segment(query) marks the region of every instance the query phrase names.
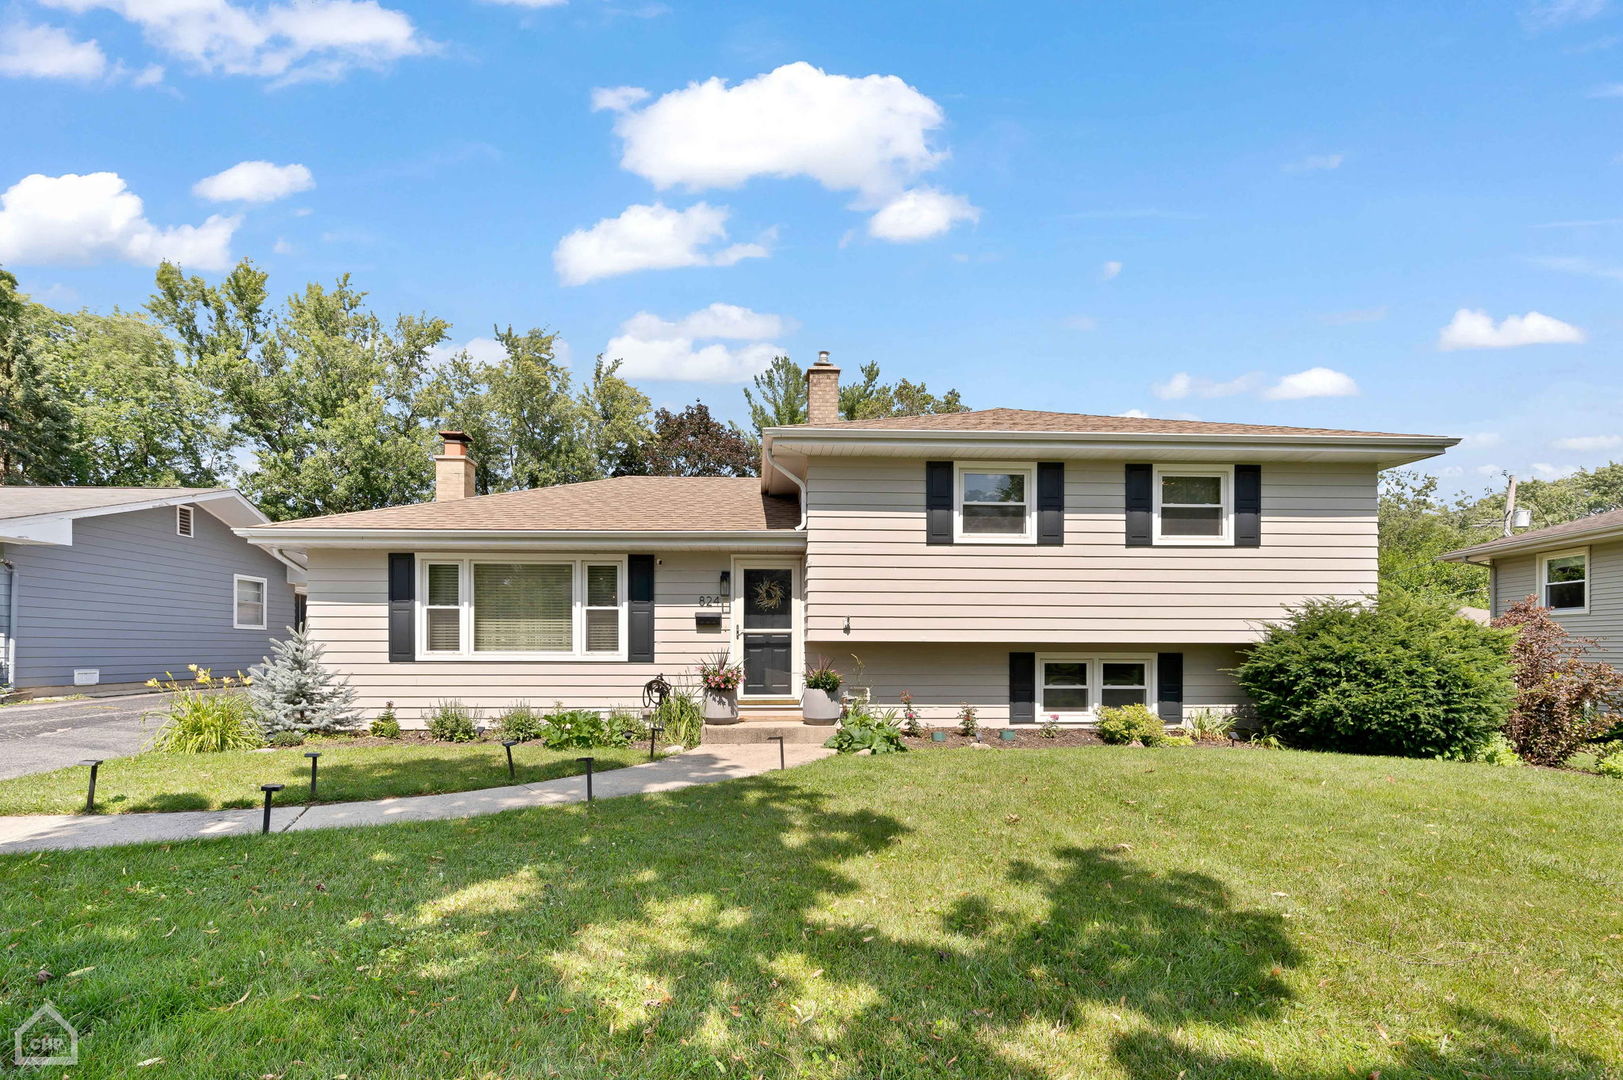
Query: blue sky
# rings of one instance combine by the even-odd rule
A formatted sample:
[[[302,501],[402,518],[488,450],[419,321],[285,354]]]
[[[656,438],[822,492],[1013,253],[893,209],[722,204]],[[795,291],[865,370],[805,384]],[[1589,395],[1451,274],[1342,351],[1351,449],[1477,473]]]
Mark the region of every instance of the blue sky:
[[[415,3],[404,0],[0,0],[0,261],[35,295],[58,306],[137,307],[149,292],[153,260],[170,254],[203,271],[246,256],[268,269],[278,294],[348,270],[382,313],[425,310],[452,320],[457,344],[489,336],[493,322],[547,326],[564,337],[578,371],[600,350],[621,355],[658,404],[703,399],[728,417],[742,415],[739,381],[776,348],[804,361],[826,347],[847,370],[877,358],[888,374],[959,388],[970,404],[1454,434],[1469,441],[1432,466],[1457,487],[1482,488],[1506,468],[1533,477],[1623,458],[1623,315],[1623,3],[1155,4],[844,3],[775,6],[640,0]]]

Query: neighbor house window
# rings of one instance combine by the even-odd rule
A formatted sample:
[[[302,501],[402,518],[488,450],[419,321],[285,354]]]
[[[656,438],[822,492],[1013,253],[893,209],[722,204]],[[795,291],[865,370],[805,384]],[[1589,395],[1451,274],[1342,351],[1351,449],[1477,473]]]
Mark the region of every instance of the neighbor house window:
[[[958,465],[956,472],[956,506],[957,540],[971,542],[1034,542],[1032,500],[1034,469],[1029,466],[1007,466],[975,463]]]
[[[266,579],[237,575],[233,576],[234,611],[233,628],[262,630],[266,628],[266,611],[267,583]]]
[[[1586,549],[1545,554],[1540,560],[1543,601],[1546,606],[1556,611],[1579,613],[1587,611],[1587,573],[1588,553]]]
[[[623,562],[591,559],[427,559],[422,560],[421,653],[428,658],[448,655],[551,658],[588,655],[607,659],[623,655],[625,606]]]
[[[1149,657],[1103,656],[1065,656],[1038,657],[1039,691],[1037,710],[1040,719],[1056,717],[1062,722],[1090,722],[1096,718],[1097,709],[1132,704],[1153,705],[1150,695],[1153,662]]]
[[[194,537],[194,531],[193,506],[182,505],[176,507],[176,527],[177,535],[184,537]]]
[[[1158,544],[1227,544],[1231,542],[1232,488],[1232,473],[1229,469],[1192,467],[1156,467],[1154,482],[1155,539]]]

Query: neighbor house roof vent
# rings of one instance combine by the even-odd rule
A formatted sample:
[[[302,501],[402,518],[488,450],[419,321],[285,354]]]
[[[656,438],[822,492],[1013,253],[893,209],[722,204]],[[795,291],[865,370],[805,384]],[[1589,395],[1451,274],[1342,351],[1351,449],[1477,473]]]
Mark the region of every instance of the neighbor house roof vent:
[[[176,509],[176,530],[178,535],[184,537],[194,537],[194,508],[189,505],[178,505]]]

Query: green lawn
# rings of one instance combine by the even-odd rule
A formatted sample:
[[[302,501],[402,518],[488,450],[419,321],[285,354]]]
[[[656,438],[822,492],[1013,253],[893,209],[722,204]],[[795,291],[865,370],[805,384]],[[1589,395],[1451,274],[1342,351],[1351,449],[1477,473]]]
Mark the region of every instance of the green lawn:
[[[1280,752],[1102,749],[914,753],[826,760],[784,773],[661,795],[455,821],[0,859],[6,941],[0,962],[0,1028],[10,1029],[48,997],[85,1033],[76,1077],[460,1077],[679,1078],[1239,1078],[1600,1078],[1623,1076],[1623,783],[1556,771]]]
[[[315,740],[302,747],[203,754],[146,753],[104,761],[98,772],[97,807],[100,812],[126,813],[250,807],[262,804],[261,783],[285,783],[286,789],[275,797],[280,804],[301,803],[308,798],[310,766],[306,751],[321,752],[317,789],[320,802],[332,802],[455,792],[510,784],[503,747],[493,743],[450,744],[401,743],[387,746],[346,745],[343,739]],[[81,766],[0,781],[0,815],[80,813],[84,806],[89,769]],[[647,760],[647,748],[552,751],[533,743],[513,747],[518,783],[570,776],[585,770],[575,759],[589,754],[597,758],[593,768],[602,771]]]

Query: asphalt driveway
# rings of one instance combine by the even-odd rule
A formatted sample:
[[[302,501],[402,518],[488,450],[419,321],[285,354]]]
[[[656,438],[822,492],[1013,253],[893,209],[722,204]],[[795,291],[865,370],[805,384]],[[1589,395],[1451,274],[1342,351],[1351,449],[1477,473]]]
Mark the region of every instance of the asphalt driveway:
[[[169,696],[156,693],[39,704],[22,704],[0,707],[0,780],[75,764],[86,758],[108,758],[136,753],[156,729],[158,718],[142,721],[145,714],[163,711]]]

